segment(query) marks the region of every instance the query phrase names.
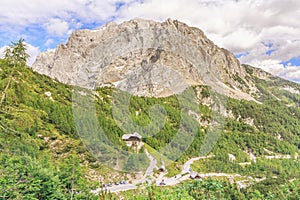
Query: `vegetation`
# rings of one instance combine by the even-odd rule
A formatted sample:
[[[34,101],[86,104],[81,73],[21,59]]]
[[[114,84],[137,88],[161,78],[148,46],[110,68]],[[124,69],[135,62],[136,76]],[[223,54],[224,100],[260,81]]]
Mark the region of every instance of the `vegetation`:
[[[90,193],[91,188],[97,187],[95,182],[86,178],[89,170],[83,163],[89,164],[87,158],[89,154],[82,146],[77,137],[72,120],[71,103],[71,88],[53,81],[47,77],[37,74],[25,66],[27,56],[25,47],[22,39],[17,43],[13,43],[6,51],[5,59],[0,59],[0,89],[2,93],[0,116],[0,199],[80,199],[84,198],[97,199],[97,197]],[[100,166],[99,174],[107,172],[107,169]],[[44,92],[51,92],[53,100],[48,97]]]
[[[149,199],[157,200],[162,199],[171,200],[175,199],[182,200],[205,199],[258,199],[256,200],[265,199],[299,199],[300,195],[300,182],[295,180],[282,184],[283,180],[275,180],[267,182],[267,181],[261,183],[244,189],[239,189],[236,184],[232,184],[227,180],[206,179],[202,180],[196,180],[180,184],[174,187],[162,187],[148,186],[144,189],[136,191],[123,192],[122,197],[126,199],[144,200]],[[270,185],[275,189],[271,191],[269,190],[264,190],[265,185]]]
[[[211,152],[215,157],[195,162],[192,168],[200,173],[211,172],[235,173],[256,178],[266,177],[266,179],[245,189],[241,189],[225,180],[212,179],[189,182],[173,187],[158,187],[150,186],[133,191],[123,193],[124,198],[131,199],[135,192],[135,199],[288,199],[299,199],[299,177],[300,171],[299,160],[289,159],[268,160],[265,156],[272,152],[293,157],[299,154],[300,144],[300,111],[299,107],[300,95],[281,89],[285,87],[299,88],[299,85],[277,78],[262,80],[255,77],[253,68],[247,67],[248,78],[255,82],[259,91],[255,95],[260,103],[221,97],[226,99],[224,106],[232,116],[223,117],[206,104],[201,103],[203,98],[208,99],[214,96],[206,85],[192,88],[198,96],[192,99],[181,99],[177,96],[162,98],[137,97],[111,88],[98,88],[95,94],[90,94],[94,100],[97,122],[114,146],[125,151],[132,152],[121,140],[121,136],[125,133],[136,131],[143,134],[143,140],[146,144],[145,147],[159,162],[173,160],[177,149],[186,148],[181,146],[172,146],[162,156],[156,152],[169,144],[178,134],[182,134],[182,140],[186,139],[184,132],[195,131],[195,138],[180,158],[175,158],[176,162],[167,167],[171,176],[179,172],[182,163],[189,158],[201,155],[200,149],[207,134],[212,134],[208,125],[200,125],[194,118],[187,114],[189,110],[196,110],[201,117],[201,122],[208,124],[215,120],[223,124],[217,143]],[[88,142],[78,133],[73,113],[72,100],[73,88],[34,72],[25,65],[28,57],[24,41],[20,40],[9,47],[6,51],[5,59],[0,59],[0,89],[2,93],[0,108],[0,199],[96,199],[101,198],[112,199],[117,197],[113,194],[101,193],[99,198],[90,192],[101,184],[97,178],[107,181],[113,180],[113,175],[124,178],[124,174],[105,167],[100,161],[107,161],[114,156],[113,147],[109,147],[105,153],[98,155],[102,147],[99,143],[99,131],[92,120],[82,124],[81,128],[94,133]],[[119,163],[128,168],[144,169],[145,155],[131,156],[127,163]],[[257,156],[257,162],[243,167],[239,163],[250,162],[249,151]],[[234,154],[237,159],[233,162],[228,162],[228,153]],[[131,120],[126,123],[118,116],[127,116]],[[89,117],[89,113],[82,109],[80,115]],[[131,166],[132,162],[141,164]],[[193,130],[187,129],[194,126]],[[181,125],[184,131],[180,130]]]

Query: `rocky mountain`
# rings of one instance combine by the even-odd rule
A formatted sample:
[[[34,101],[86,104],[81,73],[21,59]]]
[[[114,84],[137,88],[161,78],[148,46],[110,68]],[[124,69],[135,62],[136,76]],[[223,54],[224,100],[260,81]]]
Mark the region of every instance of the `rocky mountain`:
[[[169,19],[162,23],[140,19],[136,19],[119,24],[109,23],[97,30],[79,30],[74,32],[70,37],[67,43],[59,45],[55,51],[42,53],[38,56],[32,67],[35,71],[49,76],[63,83],[90,88],[97,86],[105,86],[109,85],[139,96],[149,96],[164,97],[180,93],[185,90],[188,86],[195,85],[208,85],[213,89],[228,96],[240,99],[246,99],[253,100],[250,94],[257,90],[254,84],[247,76],[245,69],[235,57],[233,54],[226,50],[218,47],[210,40],[205,35],[200,29],[189,26],[176,20]]]

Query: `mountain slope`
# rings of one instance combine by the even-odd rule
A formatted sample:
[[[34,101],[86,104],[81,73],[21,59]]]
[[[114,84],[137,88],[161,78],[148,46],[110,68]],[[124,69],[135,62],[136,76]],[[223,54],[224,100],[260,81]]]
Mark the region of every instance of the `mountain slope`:
[[[62,178],[72,176],[72,168],[66,168],[70,162],[74,162],[74,155],[78,163],[78,174],[82,179],[76,183],[75,189],[82,192],[82,196],[87,197],[88,193],[84,181],[97,177],[101,179],[117,180],[124,175],[113,175],[109,178],[107,169],[86,152],[77,135],[71,108],[71,87],[62,84],[33,72],[27,68],[16,68],[13,81],[1,110],[1,169],[5,172],[1,190],[3,194],[9,194],[13,198],[18,198],[10,193],[10,188],[14,188],[15,195],[23,196],[43,194],[43,191],[51,191],[59,196],[69,197],[69,187],[70,179]],[[257,96],[262,103],[227,98],[226,105],[228,110],[221,136],[212,151],[216,156],[210,160],[196,162],[193,166],[194,171],[238,173],[242,175],[257,177],[267,177],[266,181],[275,183],[267,186],[262,183],[258,186],[253,186],[259,191],[280,192],[276,189],[277,179],[282,183],[294,178],[299,179],[299,160],[293,160],[299,153],[299,123],[300,112],[298,106],[299,102],[298,85],[272,76],[259,70],[245,66],[251,77],[259,89]],[[157,149],[167,143],[178,127],[180,114],[176,97],[158,98],[132,97],[130,111],[135,122],[144,125],[150,122],[148,108],[155,104],[164,104],[166,110],[171,121],[166,123],[164,127],[156,136],[145,139],[145,143]],[[111,111],[113,88],[103,88],[97,90],[96,98],[100,125],[108,131],[110,139],[117,142],[124,132],[118,126]],[[167,167],[171,177],[172,173],[182,161],[189,157],[198,156],[204,136],[207,131],[207,125],[199,125],[199,134],[181,159]],[[27,181],[26,185],[36,185],[36,180],[42,180],[43,184],[36,188],[36,192],[26,189],[18,177],[21,169],[24,173],[23,178],[30,177],[32,181]],[[207,104],[199,103],[202,119],[207,121],[212,117],[210,108]],[[10,70],[2,61],[1,68],[1,88],[4,88]],[[267,160],[263,156],[272,156],[271,152],[283,155],[291,155],[292,159]],[[199,92],[199,100],[203,101],[210,96],[211,92],[207,94],[206,87],[202,86],[194,90]],[[249,153],[254,154],[257,158],[257,162],[245,167],[240,166],[239,163],[250,162]],[[228,163],[228,153],[234,154],[237,159],[234,163]],[[58,169],[63,169],[69,172],[63,176]],[[52,188],[51,184],[59,185],[57,189]],[[135,114],[138,109],[140,113],[137,117]],[[108,116],[100,120],[103,115]],[[18,175],[14,172],[18,168]],[[265,79],[259,79],[262,75]],[[249,187],[249,195],[252,187]],[[294,92],[289,92],[287,88]]]
[[[34,72],[29,68],[19,66],[14,68],[8,65],[5,60],[0,59],[0,90],[3,91],[10,77],[12,77],[12,81],[6,92],[6,97],[0,109],[0,169],[1,173],[0,184],[0,199],[70,199],[71,195],[75,198],[94,198],[89,191],[99,184],[97,180],[103,180],[107,178],[101,174],[110,174],[108,169],[95,160],[80,141],[76,132],[73,119],[71,99],[71,87],[65,85],[57,82],[47,77]]]
[[[175,195],[168,198],[177,198],[176,194],[185,195],[186,199],[194,197],[202,198],[206,195],[228,198],[227,193],[222,196],[216,188],[207,186],[217,185],[230,191],[228,195],[241,199],[262,198],[280,198],[285,194],[287,198],[297,199],[299,182],[300,124],[300,88],[298,84],[287,81],[250,66],[242,65],[227,51],[214,46],[203,34],[200,30],[172,20],[160,24],[143,20],[134,20],[120,25],[110,24],[98,31],[79,30],[73,34],[66,46],[62,45],[53,53],[42,54],[35,63],[34,69],[57,80],[53,80],[26,67],[11,68],[4,60],[0,60],[0,89],[3,93],[10,76],[12,81],[0,111],[0,170],[2,174],[0,181],[0,197],[8,199],[68,199],[72,196],[77,199],[98,198],[89,191],[100,187],[103,182],[140,179],[139,171],[145,171],[148,161],[144,152],[147,147],[159,163],[164,160],[170,177],[181,172],[183,163],[190,158],[210,154],[215,156],[194,162],[191,169],[200,173],[223,173],[240,175],[232,181],[205,180],[201,182],[183,183],[183,187],[160,189],[152,188],[141,189],[141,199],[157,195],[163,198],[166,190]],[[217,72],[209,76],[204,76],[195,65],[189,69],[188,59],[159,48],[134,51],[128,55],[118,58],[101,68],[101,60],[96,59],[100,52],[98,47],[105,44],[112,46],[110,38],[134,38],[138,35],[148,34],[146,27],[152,27],[149,35],[154,36],[157,32],[165,30],[165,36],[174,37],[168,31],[174,31],[176,36],[192,38],[198,48],[204,50],[207,57],[203,64],[214,62]],[[145,147],[138,155],[121,141],[122,135],[135,130],[142,134]],[[79,71],[80,63],[84,65],[80,72],[86,72],[93,82],[78,80],[70,74],[72,70]],[[115,153],[116,149],[128,153],[129,157],[121,162],[120,155]],[[131,192],[126,192],[117,197],[111,195],[108,199],[124,197],[132,198]],[[111,145],[103,144],[100,126]],[[180,146],[190,137],[189,132],[195,136],[188,146]],[[228,182],[237,184],[242,182],[247,188],[241,189]],[[121,168],[135,173],[125,173],[114,170]],[[77,85],[95,89],[91,91],[74,86]],[[93,83],[100,86],[95,88],[85,83]],[[203,144],[212,144],[207,146],[207,151],[203,151]],[[180,141],[174,145],[173,140],[178,137]],[[83,135],[81,130],[88,131],[89,135]],[[142,40],[138,38],[135,43],[140,45]],[[74,85],[61,84],[58,80]],[[212,50],[216,51],[218,56],[213,56]],[[90,108],[94,108],[93,113],[88,112]],[[206,138],[214,139],[206,143]],[[106,36],[109,42],[102,41]],[[99,77],[93,77],[100,71]],[[218,127],[215,133],[214,124]],[[122,118],[125,114],[129,118]],[[145,84],[145,87],[136,87]],[[105,194],[99,194],[104,198]]]

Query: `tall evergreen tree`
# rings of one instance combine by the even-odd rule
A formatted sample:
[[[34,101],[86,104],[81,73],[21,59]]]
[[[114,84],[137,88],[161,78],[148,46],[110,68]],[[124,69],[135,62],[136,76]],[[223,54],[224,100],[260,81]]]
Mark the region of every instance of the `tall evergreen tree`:
[[[27,47],[25,43],[23,38],[21,38],[17,41],[19,42],[11,42],[11,45],[5,49],[5,60],[7,60],[10,65],[14,66],[14,67],[18,65],[25,66],[27,61],[30,56],[26,53]]]
[[[9,63],[7,64],[15,68],[17,66],[25,66],[27,61],[29,57],[29,54],[26,53],[27,48],[23,38],[22,40],[22,38],[17,41],[19,42],[11,42],[11,45],[5,49],[5,55],[4,59]],[[12,70],[10,74],[10,76],[6,85],[3,92],[2,91],[2,96],[0,102],[0,107],[2,107],[2,105],[5,99],[6,95],[6,93],[9,87],[12,80],[14,70]]]

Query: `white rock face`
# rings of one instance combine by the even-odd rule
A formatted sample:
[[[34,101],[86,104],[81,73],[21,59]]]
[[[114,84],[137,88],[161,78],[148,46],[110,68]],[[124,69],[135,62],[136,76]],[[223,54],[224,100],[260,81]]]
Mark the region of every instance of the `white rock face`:
[[[253,99],[246,91],[253,87],[253,84],[245,79],[246,74],[244,69],[232,53],[213,44],[198,28],[190,27],[185,24],[178,21],[169,19],[162,23],[147,20],[135,19],[121,24],[109,23],[97,30],[79,30],[74,32],[70,37],[66,45],[61,44],[57,48],[55,52],[41,53],[37,58],[32,67],[38,72],[49,76],[67,84],[75,85],[87,88],[93,88],[97,86],[111,85],[135,95],[163,97],[183,92],[188,86],[205,84],[210,86],[218,92],[235,98],[248,99]]]

